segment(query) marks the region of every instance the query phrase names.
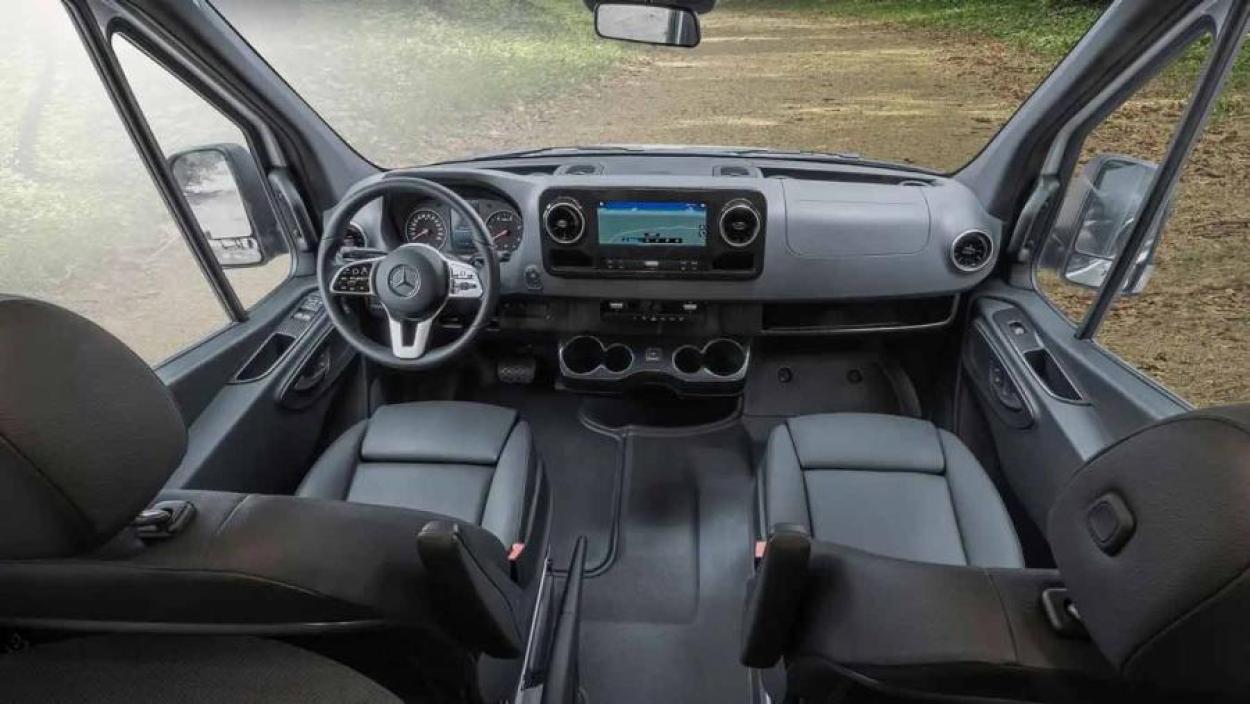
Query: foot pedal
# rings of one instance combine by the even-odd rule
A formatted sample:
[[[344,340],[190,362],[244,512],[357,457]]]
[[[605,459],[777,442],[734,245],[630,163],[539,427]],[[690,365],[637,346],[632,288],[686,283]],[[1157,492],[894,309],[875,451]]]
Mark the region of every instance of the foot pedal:
[[[497,361],[497,378],[501,383],[510,384],[527,385],[533,383],[536,376],[537,362],[536,358],[510,358]]]

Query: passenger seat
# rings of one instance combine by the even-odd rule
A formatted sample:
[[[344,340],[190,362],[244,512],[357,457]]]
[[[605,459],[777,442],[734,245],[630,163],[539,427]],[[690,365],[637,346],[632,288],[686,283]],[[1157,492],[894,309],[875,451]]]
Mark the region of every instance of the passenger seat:
[[[766,538],[778,524],[799,525],[815,540],[840,544],[890,557],[928,563],[1006,568],[1024,567],[1019,541],[997,490],[974,456],[955,436],[924,420],[877,414],[839,413],[793,417],[772,431],[758,478],[762,538]]]

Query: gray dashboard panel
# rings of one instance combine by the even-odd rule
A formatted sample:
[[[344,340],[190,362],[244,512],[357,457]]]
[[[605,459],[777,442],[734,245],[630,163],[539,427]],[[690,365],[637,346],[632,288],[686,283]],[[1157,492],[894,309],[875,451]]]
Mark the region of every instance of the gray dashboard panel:
[[[911,254],[923,251],[930,238],[930,220],[927,203],[919,190],[925,186],[901,186],[855,183],[841,183],[832,188],[829,182],[789,179],[782,181],[789,210],[786,237],[792,251],[799,257],[822,258]]]
[[[493,168],[442,166],[406,169],[401,172],[431,179],[452,187],[469,186],[492,189],[512,200],[522,213],[525,236],[516,254],[501,266],[501,293],[579,298],[624,298],[723,301],[812,301],[931,296],[967,291],[982,281],[993,266],[971,273],[960,272],[949,262],[950,245],[959,234],[975,228],[990,235],[998,252],[1002,225],[986,212],[970,190],[950,178],[926,177],[924,185],[903,185],[874,175],[879,182],[867,182],[853,169],[828,167],[818,172],[825,180],[766,177],[714,176],[714,169],[728,161],[720,158],[599,157],[594,161],[605,166],[603,173],[592,175],[559,175],[540,172],[545,163],[522,160],[489,163]],[[542,267],[539,198],[546,189],[556,187],[652,189],[756,189],[768,202],[763,273],[754,280],[727,281],[572,279],[542,273],[542,290],[527,288],[523,275],[526,267]],[[386,232],[385,219],[363,211],[357,220],[383,242],[398,243],[398,233]],[[813,165],[783,162],[769,162],[811,170]],[[533,167],[536,172],[524,174],[501,170]],[[848,180],[832,180],[839,172],[848,176]]]

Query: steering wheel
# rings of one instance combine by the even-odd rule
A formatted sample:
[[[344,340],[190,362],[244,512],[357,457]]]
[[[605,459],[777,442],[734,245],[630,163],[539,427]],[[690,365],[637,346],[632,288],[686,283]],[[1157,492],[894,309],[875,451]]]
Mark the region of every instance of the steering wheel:
[[[499,264],[483,219],[462,197],[442,185],[418,177],[381,174],[365,180],[353,187],[328,215],[317,253],[317,280],[330,320],[347,342],[371,360],[394,368],[417,371],[438,367],[465,352],[488,323],[498,297]],[[340,260],[338,256],[350,220],[360,208],[381,196],[411,193],[444,203],[471,226],[473,247],[482,262],[481,268],[449,256],[428,245],[407,243],[392,250],[354,250],[364,258]],[[449,304],[477,306],[471,322],[465,326],[456,340],[437,349],[429,349],[431,331],[437,318]],[[342,306],[344,298],[379,304],[388,319],[389,346],[377,343],[362,331],[357,319]]]

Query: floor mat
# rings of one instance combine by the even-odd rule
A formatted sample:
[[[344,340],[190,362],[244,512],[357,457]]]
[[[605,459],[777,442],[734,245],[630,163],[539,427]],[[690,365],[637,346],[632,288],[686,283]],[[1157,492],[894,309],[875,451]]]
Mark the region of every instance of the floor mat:
[[[625,433],[625,480],[616,556],[607,572],[586,581],[583,606],[581,675],[583,687],[595,704],[619,702],[752,702],[750,672],[738,663],[739,630],[746,586],[752,567],[750,438],[736,422],[722,429],[693,433],[635,430]]]

